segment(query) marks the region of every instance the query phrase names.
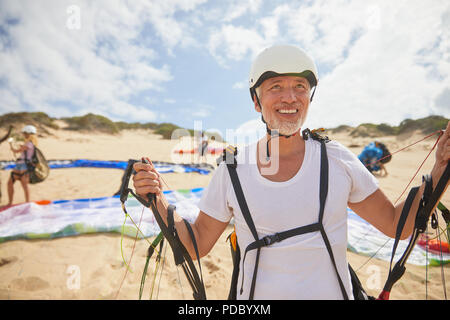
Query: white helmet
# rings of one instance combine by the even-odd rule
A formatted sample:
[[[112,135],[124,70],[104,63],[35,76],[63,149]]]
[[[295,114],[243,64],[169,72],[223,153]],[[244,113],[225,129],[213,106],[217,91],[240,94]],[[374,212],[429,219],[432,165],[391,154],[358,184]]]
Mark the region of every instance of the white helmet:
[[[36,134],[37,131],[35,126],[31,125],[26,125],[28,126],[25,126],[22,130],[23,133],[34,134]]]
[[[266,49],[260,53],[254,61],[249,76],[249,87],[252,100],[256,88],[260,86],[263,81],[269,78],[282,75],[293,75],[303,77],[309,81],[311,88],[316,87],[318,80],[318,74],[317,69],[311,57],[299,48],[291,45],[277,45]]]

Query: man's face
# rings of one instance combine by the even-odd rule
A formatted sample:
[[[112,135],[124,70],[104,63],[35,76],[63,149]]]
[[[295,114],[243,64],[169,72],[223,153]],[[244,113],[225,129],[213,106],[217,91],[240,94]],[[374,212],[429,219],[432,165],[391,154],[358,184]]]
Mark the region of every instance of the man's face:
[[[280,134],[286,135],[290,135],[298,131],[301,127],[306,119],[308,109],[310,100],[310,87],[309,83],[305,78],[293,76],[279,76],[265,80],[259,88],[259,92],[258,96],[262,107],[262,111],[265,120],[271,130],[278,130]],[[255,107],[256,111],[261,112],[261,110],[255,98]]]

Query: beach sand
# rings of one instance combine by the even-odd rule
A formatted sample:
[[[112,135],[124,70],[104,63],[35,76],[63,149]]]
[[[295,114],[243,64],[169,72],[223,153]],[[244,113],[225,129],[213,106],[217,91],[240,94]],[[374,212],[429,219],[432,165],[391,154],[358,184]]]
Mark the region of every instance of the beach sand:
[[[124,237],[124,254],[128,261],[132,251],[131,272],[127,272],[120,253],[120,234],[100,234],[61,238],[52,240],[16,240],[0,244],[0,299],[138,299],[140,281],[148,245],[145,240],[139,240],[135,243],[133,238]],[[48,159],[126,160],[146,156],[155,161],[172,161],[173,148],[190,148],[185,140],[169,141],[143,130],[130,130],[114,135],[73,132],[61,130],[51,130],[52,135],[39,138],[39,146]],[[87,198],[109,196],[118,191],[123,171],[114,169],[73,168],[61,170],[52,170],[50,175],[42,184],[30,185],[31,201]],[[394,155],[392,161],[387,164],[388,176],[378,178],[381,188],[392,201],[396,201],[433,145],[435,138],[431,138]],[[201,260],[208,299],[227,299],[232,265],[227,236],[232,231],[230,226],[223,234],[209,254]],[[174,266],[171,250],[167,250],[163,274],[156,282],[152,299],[192,299],[191,291],[184,278],[184,274]],[[378,295],[386,278],[389,266],[388,262],[348,252],[349,260],[369,294]],[[407,265],[406,273],[392,290],[391,299],[425,299],[425,267]],[[172,173],[162,175],[170,189],[187,189],[207,186],[212,176],[193,173]],[[444,299],[441,271],[441,267],[429,267],[428,272],[428,299]],[[357,155],[372,138],[352,138],[347,133],[329,134],[329,137],[340,142]],[[385,137],[378,139],[386,142],[392,152],[420,139],[422,135],[412,135],[407,137]],[[420,184],[422,174],[430,172],[434,158],[434,152],[412,182],[412,186]],[[6,185],[10,172],[1,170],[1,206],[7,203]],[[155,263],[152,257],[143,298],[149,300]],[[0,158],[4,160],[14,159],[7,143],[0,144]],[[23,202],[24,198],[20,185],[16,182],[14,203]],[[446,283],[450,283],[450,272],[448,265],[444,267]],[[450,195],[445,194],[442,201],[450,205]],[[216,156],[208,156],[208,163],[214,164]],[[196,160],[185,158],[185,162]]]

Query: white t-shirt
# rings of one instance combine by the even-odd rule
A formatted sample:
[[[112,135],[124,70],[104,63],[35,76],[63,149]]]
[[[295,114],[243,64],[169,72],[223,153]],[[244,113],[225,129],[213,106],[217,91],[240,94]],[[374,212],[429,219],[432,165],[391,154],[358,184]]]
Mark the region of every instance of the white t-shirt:
[[[318,222],[319,210],[320,152],[320,143],[309,138],[305,143],[305,152],[303,164],[295,176],[286,182],[273,182],[261,176],[256,163],[257,143],[247,146],[237,156],[237,171],[248,206],[260,238],[279,232]],[[254,299],[343,299],[334,268],[320,232],[314,232],[292,237],[261,249],[255,289]],[[329,164],[329,186],[323,221],[324,228],[332,247],[339,274],[344,284],[349,298],[353,298],[346,254],[347,244],[347,202],[360,202],[378,189],[378,182],[362,164],[355,155],[337,142],[331,141],[326,144]],[[241,262],[238,282],[237,299],[248,299],[252,280],[257,249],[249,251],[245,260],[243,292],[240,296],[244,253],[246,248],[254,239],[242,215],[225,163],[221,163],[216,171],[199,204],[200,210],[219,221],[228,222],[233,216],[241,255]]]

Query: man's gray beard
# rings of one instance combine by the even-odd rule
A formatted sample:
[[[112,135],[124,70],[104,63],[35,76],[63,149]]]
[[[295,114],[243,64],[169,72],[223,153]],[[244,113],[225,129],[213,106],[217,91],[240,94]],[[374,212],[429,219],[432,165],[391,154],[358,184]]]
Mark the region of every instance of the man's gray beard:
[[[272,131],[276,130],[279,134],[286,135],[291,135],[298,131],[301,127],[303,123],[302,119],[300,119],[296,122],[284,122],[286,121],[281,122],[274,120],[270,127]]]
[[[299,118],[298,121],[294,122],[280,121],[277,119],[272,119],[271,124],[267,123],[272,131],[278,131],[278,133],[284,135],[288,136],[291,135],[295,133],[301,128],[305,121],[306,118],[306,114],[304,118]],[[285,105],[282,103],[275,105],[275,109],[276,108],[282,109]],[[300,111],[302,107],[299,103],[293,106]]]

